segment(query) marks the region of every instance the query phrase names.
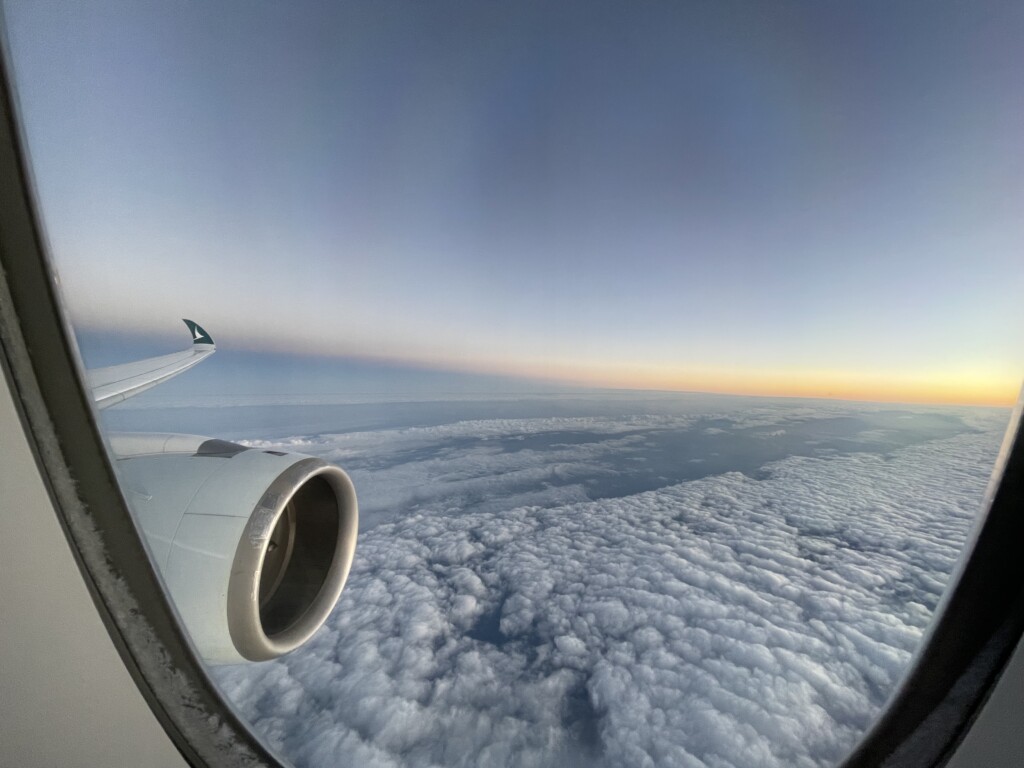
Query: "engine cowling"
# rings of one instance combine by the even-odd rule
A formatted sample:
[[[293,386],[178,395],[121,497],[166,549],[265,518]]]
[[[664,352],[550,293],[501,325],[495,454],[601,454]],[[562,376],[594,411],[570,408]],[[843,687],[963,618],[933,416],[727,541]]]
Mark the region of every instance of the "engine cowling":
[[[179,614],[202,657],[213,663],[268,660],[288,652],[305,643],[325,621],[341,594],[352,563],[358,529],[358,507],[354,487],[344,471],[312,456],[253,448],[198,436],[133,434],[112,436],[111,445],[129,504],[138,521]]]

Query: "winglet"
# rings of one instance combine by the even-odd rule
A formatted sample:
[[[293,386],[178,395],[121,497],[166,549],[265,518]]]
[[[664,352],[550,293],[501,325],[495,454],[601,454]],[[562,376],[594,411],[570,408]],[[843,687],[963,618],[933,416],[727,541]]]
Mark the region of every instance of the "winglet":
[[[187,326],[193,337],[193,345],[208,345],[215,346],[215,342],[212,338],[203,328],[193,321],[188,319],[182,319]]]

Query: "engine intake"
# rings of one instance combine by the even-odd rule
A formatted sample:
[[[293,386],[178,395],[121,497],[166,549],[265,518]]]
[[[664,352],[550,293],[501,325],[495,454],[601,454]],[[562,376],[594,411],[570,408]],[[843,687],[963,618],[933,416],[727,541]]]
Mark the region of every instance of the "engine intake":
[[[228,589],[228,625],[234,645],[241,655],[253,661],[273,658],[304,644],[323,623],[341,594],[353,556],[357,532],[356,496],[350,480],[342,470],[314,459],[295,463],[268,488],[250,519],[236,549]]]

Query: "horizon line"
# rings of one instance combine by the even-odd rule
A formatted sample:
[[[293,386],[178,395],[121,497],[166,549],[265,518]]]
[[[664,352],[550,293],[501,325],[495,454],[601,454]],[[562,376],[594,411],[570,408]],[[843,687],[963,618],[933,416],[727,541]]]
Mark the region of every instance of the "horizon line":
[[[1013,408],[1024,396],[1024,387],[1008,385],[1007,380],[980,382],[917,375],[913,381],[901,381],[890,372],[867,371],[854,374],[831,372],[828,376],[799,369],[788,371],[777,369],[718,371],[662,367],[645,372],[650,384],[623,382],[631,366],[583,363],[565,363],[553,364],[546,361],[527,362],[446,360],[437,356],[378,354],[361,351],[344,351],[306,343],[298,345],[285,339],[262,337],[255,340],[250,334],[225,337],[222,332],[218,346],[220,351],[275,355],[329,361],[352,361],[384,367],[410,369],[432,373],[489,378],[515,379],[530,384],[547,384],[558,390],[549,394],[567,394],[566,388],[579,388],[579,395],[596,391],[677,394],[697,394],[736,397],[824,400],[861,403]],[[80,333],[127,338],[169,341],[181,334],[125,326],[105,327],[85,323],[72,325],[76,336]],[[708,383],[706,387],[667,383],[687,378]],[[817,377],[819,384],[787,385],[786,379],[799,377],[810,383]],[[526,393],[483,391],[479,394],[522,394]],[[643,379],[644,374],[635,372],[641,366],[633,365],[633,376]]]

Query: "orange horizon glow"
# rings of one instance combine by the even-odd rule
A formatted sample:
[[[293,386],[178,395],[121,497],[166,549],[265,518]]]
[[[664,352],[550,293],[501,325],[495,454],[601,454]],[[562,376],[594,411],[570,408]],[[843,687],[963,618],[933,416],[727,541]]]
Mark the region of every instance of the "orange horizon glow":
[[[879,374],[843,374],[827,372],[745,371],[721,373],[667,373],[617,379],[618,386],[629,384],[628,388],[654,389],[676,391],[697,391],[750,396],[814,398],[857,401],[1013,407],[1017,399],[1020,383],[1004,381],[981,381],[968,378],[935,378],[919,376],[887,376]]]
[[[441,360],[436,357],[417,355],[406,357],[377,356],[370,354],[356,357],[392,364],[404,364],[473,374],[506,376],[588,387],[645,391],[693,392],[741,396],[828,399],[868,402],[998,407],[1012,408],[1017,402],[1022,389],[1022,380],[1004,373],[952,372],[916,373],[904,371],[890,373],[791,369],[723,369],[699,367],[596,363],[589,361],[570,362],[532,361],[524,362],[471,360],[466,358]]]
[[[908,403],[1000,407],[1014,407],[1021,390],[1021,380],[1008,375],[968,372],[923,374],[903,371],[890,373],[791,369],[749,370],[632,365],[615,366],[604,364],[570,364],[536,362],[522,366],[506,364],[482,367],[489,373],[498,373],[586,386],[622,389],[691,392],[745,396],[811,398],[889,403]],[[458,366],[463,370],[483,372],[479,366]]]
[[[530,372],[532,378],[541,375],[545,378],[619,388],[676,391],[690,391],[768,397],[809,397],[827,399],[884,402],[914,402],[962,406],[1013,407],[1021,390],[1021,382],[1008,376],[988,376],[965,374],[866,373],[845,371],[753,370],[680,369],[648,367],[600,368],[559,370],[551,366],[544,366]]]

